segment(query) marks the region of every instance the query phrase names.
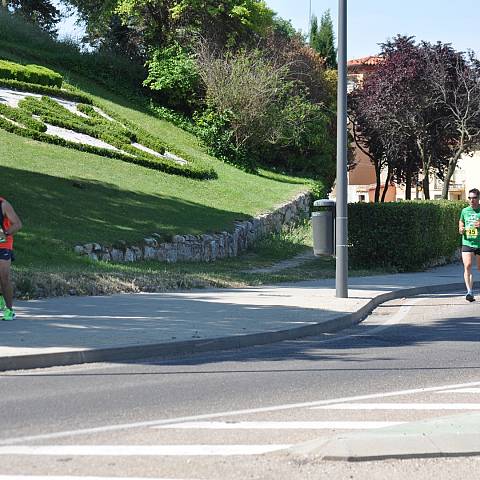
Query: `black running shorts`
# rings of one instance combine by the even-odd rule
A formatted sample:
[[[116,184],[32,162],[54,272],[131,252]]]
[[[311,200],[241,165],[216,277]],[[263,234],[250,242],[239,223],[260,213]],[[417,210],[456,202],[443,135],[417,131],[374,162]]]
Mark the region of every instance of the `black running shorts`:
[[[476,255],[480,255],[480,248],[471,247],[471,246],[462,245],[462,252],[474,253]]]
[[[14,255],[13,250],[8,249],[4,249],[0,248],[0,260],[9,260],[13,261],[14,259]]]

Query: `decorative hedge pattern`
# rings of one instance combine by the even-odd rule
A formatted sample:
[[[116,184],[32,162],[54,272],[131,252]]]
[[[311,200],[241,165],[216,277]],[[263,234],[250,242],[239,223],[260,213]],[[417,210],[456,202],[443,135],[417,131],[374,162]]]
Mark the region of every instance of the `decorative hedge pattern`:
[[[88,104],[92,104],[92,99],[86,95],[78,92],[41,85],[13,80],[4,79],[0,78],[0,87],[8,88],[13,90],[30,93],[34,93],[42,95],[46,95],[71,101]]]
[[[356,203],[348,205],[349,241],[350,245],[349,256],[352,264],[360,268],[383,267],[392,267],[400,271],[414,271],[443,258],[451,258],[461,244],[461,238],[458,233],[458,222],[461,209],[466,205],[462,202],[436,200],[434,201],[415,201],[383,203]]]
[[[35,97],[27,97],[19,102],[18,109],[0,103],[0,128],[25,137],[74,149],[113,158],[163,172],[201,180],[218,178],[215,170],[202,162],[179,151],[145,131],[133,123],[120,118],[115,113],[103,110],[113,121],[106,118],[95,110],[92,99],[85,95],[61,89],[11,80],[0,79],[0,86],[23,91],[46,94],[72,101],[79,102],[77,109],[87,117],[75,114],[48,96],[44,96],[40,99]],[[48,124],[85,134],[109,144],[119,150],[114,150],[87,144],[76,143],[57,136],[46,134],[47,126],[44,124]],[[180,164],[172,160],[154,155],[132,146],[131,143],[138,143],[162,155],[167,150],[184,158],[188,164]]]
[[[62,86],[63,78],[60,74],[42,66],[36,65],[24,65],[4,60],[0,60],[0,78],[20,81],[35,84],[51,86],[60,88]]]

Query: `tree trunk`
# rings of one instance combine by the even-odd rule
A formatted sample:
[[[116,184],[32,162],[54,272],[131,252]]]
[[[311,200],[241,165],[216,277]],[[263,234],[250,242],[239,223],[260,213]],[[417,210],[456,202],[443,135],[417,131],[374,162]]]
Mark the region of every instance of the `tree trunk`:
[[[429,181],[429,179],[428,170],[423,180],[422,179],[422,184],[424,196],[425,201],[426,200],[430,200]]]
[[[375,165],[376,182],[375,193],[374,202],[377,203],[378,203],[380,198],[381,180],[381,173],[380,168]]]
[[[412,174],[411,170],[408,170],[406,173],[405,193],[405,199],[407,200],[411,200],[412,179]]]
[[[391,175],[391,169],[389,166],[387,173],[387,175],[383,191],[382,193],[381,202],[384,203],[385,201],[386,194],[390,185]]]
[[[449,161],[448,167],[445,176],[442,191],[442,199],[448,199],[449,190],[451,177],[452,177],[455,171],[458,161],[458,160],[462,153],[463,149],[461,151],[457,151],[454,156]]]

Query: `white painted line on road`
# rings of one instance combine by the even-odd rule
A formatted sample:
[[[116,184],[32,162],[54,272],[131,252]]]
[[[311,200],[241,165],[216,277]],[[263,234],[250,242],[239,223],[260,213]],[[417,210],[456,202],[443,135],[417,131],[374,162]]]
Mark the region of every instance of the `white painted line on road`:
[[[305,429],[310,430],[333,429],[374,429],[388,427],[402,424],[406,422],[374,421],[290,421],[280,422],[276,421],[254,422],[246,422],[188,422],[162,426],[157,426],[152,428],[159,429],[194,429],[225,430],[248,430],[252,429],[271,430],[288,430]]]
[[[310,408],[348,402],[408,395],[433,392],[449,389],[466,388],[480,386],[480,382],[472,382],[470,383],[444,385],[437,387],[430,387],[362,395],[325,400],[280,405],[222,412],[166,419],[110,425],[99,427],[94,427],[75,430],[63,431],[43,434],[9,438],[0,440],[0,445],[9,445],[39,440],[44,440],[62,438],[82,435],[124,430],[138,428],[146,428],[156,426],[167,425],[189,421],[197,421],[217,418],[288,410],[293,409]]]
[[[480,388],[464,388],[460,389],[455,389],[443,390],[435,393],[438,393],[436,394],[449,393],[473,393],[480,394]]]
[[[0,475],[0,480],[196,480],[194,479],[171,479],[155,477],[109,477],[87,476],[71,476],[49,475]]]
[[[254,445],[229,445],[224,445],[75,445],[21,446],[8,446],[0,447],[0,455],[52,456],[147,456],[218,456],[249,455],[258,455],[290,448],[292,444]]]
[[[326,406],[313,407],[313,409],[354,410],[480,410],[480,403],[343,403],[339,404]]]

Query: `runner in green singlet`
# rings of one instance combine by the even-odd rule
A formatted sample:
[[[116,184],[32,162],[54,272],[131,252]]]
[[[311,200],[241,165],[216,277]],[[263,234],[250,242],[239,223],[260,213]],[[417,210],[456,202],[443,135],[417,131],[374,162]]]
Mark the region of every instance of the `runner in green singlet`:
[[[473,257],[477,256],[477,270],[480,270],[480,212],[479,199],[480,191],[476,188],[470,190],[468,196],[469,206],[462,209],[459,222],[459,232],[462,236],[462,258],[464,266],[464,278],[467,290],[466,300],[472,303],[475,299],[473,293],[473,275],[472,271]]]

